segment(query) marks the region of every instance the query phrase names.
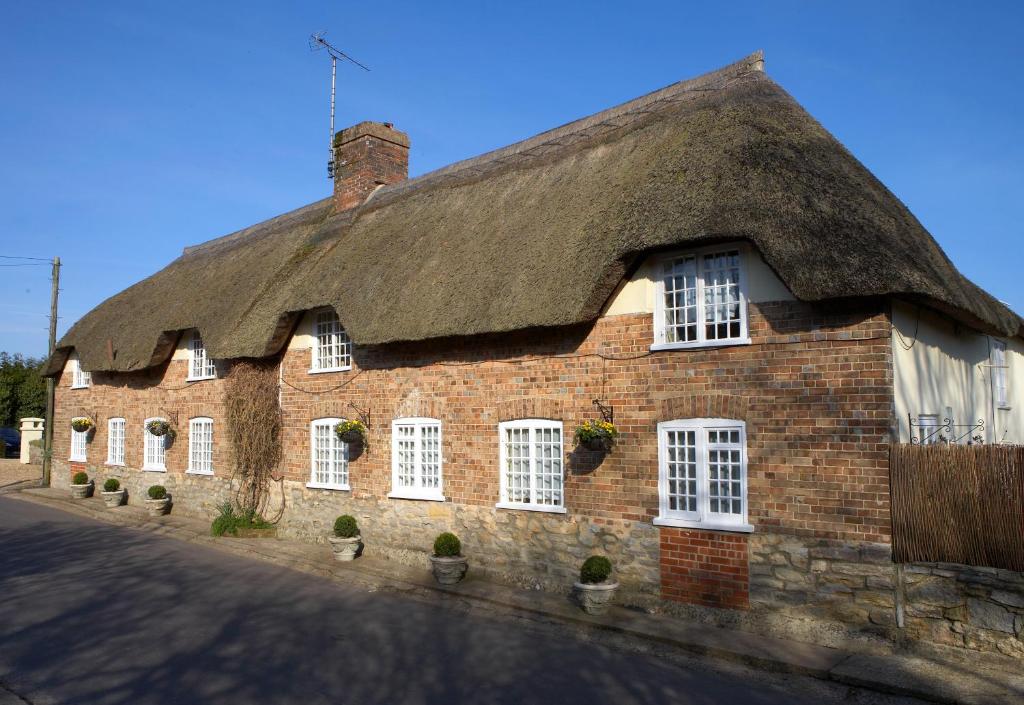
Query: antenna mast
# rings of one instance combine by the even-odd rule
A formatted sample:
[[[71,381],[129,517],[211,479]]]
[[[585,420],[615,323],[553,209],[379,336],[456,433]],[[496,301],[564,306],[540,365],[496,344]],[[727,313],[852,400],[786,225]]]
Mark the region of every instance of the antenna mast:
[[[327,32],[321,31],[311,35],[309,41],[310,51],[318,51],[322,49],[326,51],[331,60],[331,87],[330,110],[329,157],[327,166],[328,178],[333,179],[335,170],[333,141],[335,134],[335,108],[336,86],[336,68],[338,60],[347,61],[366,71],[371,71],[368,67],[327,42],[324,38]]]

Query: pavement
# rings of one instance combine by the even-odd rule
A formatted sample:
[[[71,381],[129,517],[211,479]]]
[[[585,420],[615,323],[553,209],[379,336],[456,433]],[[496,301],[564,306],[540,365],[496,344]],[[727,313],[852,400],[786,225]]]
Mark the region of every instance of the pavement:
[[[936,648],[925,654],[859,653],[703,625],[617,607],[601,618],[586,615],[564,596],[506,587],[470,576],[453,589],[435,585],[427,568],[413,568],[366,556],[348,564],[334,561],[328,547],[293,540],[211,538],[207,522],[173,514],[152,520],[138,507],[104,508],[101,499],[71,500],[64,491],[25,488],[0,499],[0,626],[11,603],[11,541],[27,545],[19,553],[50,556],[55,550],[74,567],[67,577],[64,563],[43,566],[63,580],[90,578],[70,592],[111,598],[118,605],[131,594],[129,611],[116,618],[132,631],[106,629],[118,643],[145,637],[152,624],[154,641],[172,647],[183,630],[200,634],[197,640],[216,660],[213,680],[274,681],[278,676],[248,674],[235,660],[273,652],[272,672],[291,667],[319,685],[294,702],[319,702],[318,695],[343,692],[350,702],[457,702],[465,698],[483,702],[740,702],[744,703],[859,702],[1024,703],[1024,664],[1017,660]],[[159,660],[132,666],[122,678],[151,680],[163,678]],[[53,636],[78,633],[69,606],[82,602],[60,595],[59,621],[71,622]],[[23,665],[5,663],[6,647],[0,650],[0,687],[23,694],[3,673],[26,673]],[[28,685],[38,688],[46,667],[29,657]],[[184,702],[218,702],[207,689],[197,687]],[[18,608],[10,617],[31,633],[35,622]],[[62,541],[70,523],[93,539]],[[95,607],[93,621],[111,620],[112,605]],[[311,672],[307,661],[330,664],[332,676]],[[245,703],[260,693],[239,683],[237,697]],[[195,604],[216,606],[215,627]],[[179,648],[166,655],[189,675]],[[81,702],[128,702],[117,688],[111,697]],[[141,699],[142,690],[132,689],[131,702],[179,702]],[[199,582],[183,591],[181,581],[198,572]],[[26,535],[25,523],[46,525],[46,530]],[[238,577],[264,571],[246,588]],[[232,653],[231,668],[222,672],[224,655]],[[116,527],[56,513],[53,508]],[[88,566],[75,554],[68,549],[90,555]],[[159,560],[145,558],[159,544]],[[390,685],[368,685],[382,676]],[[295,571],[320,577],[312,582]],[[324,629],[338,639],[325,642]]]

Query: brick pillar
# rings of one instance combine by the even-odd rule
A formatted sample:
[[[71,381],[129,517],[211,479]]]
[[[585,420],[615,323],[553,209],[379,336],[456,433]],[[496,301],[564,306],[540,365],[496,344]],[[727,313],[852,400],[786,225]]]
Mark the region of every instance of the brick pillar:
[[[335,163],[334,196],[336,209],[341,212],[358,206],[380,185],[399,182],[408,178],[409,139],[405,133],[395,130],[390,123],[380,123],[365,121],[336,133],[334,144]]]

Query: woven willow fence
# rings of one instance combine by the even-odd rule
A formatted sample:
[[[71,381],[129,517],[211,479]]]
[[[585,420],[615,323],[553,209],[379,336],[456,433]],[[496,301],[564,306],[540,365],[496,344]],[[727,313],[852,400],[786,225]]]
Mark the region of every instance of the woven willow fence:
[[[1024,447],[979,445],[965,446],[893,444],[890,453],[894,561],[899,562],[947,562],[1024,571]]]

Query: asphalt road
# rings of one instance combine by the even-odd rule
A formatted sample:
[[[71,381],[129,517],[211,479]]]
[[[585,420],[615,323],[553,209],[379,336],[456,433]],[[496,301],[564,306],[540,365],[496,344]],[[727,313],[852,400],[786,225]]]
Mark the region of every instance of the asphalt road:
[[[128,705],[226,703],[234,705],[301,703],[399,704],[458,703],[658,704],[887,703],[906,702],[807,679],[754,672],[738,666],[707,663],[649,646],[632,648],[598,634],[576,634],[564,627],[489,611],[456,599],[438,601],[352,587],[128,528],[108,525],[26,502],[0,497],[0,703]]]

